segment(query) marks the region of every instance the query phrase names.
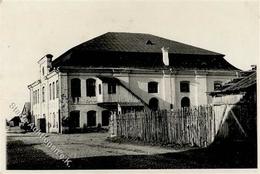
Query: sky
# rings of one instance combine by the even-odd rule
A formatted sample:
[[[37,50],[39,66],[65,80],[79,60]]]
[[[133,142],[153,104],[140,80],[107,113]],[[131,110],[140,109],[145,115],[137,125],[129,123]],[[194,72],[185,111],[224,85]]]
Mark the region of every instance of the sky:
[[[259,5],[258,1],[185,1],[118,1],[110,0],[96,1],[92,0],[84,1],[24,1],[0,0],[0,90],[1,94],[0,103],[0,117],[9,119],[15,115],[15,111],[10,108],[10,105],[16,105],[18,110],[22,110],[24,102],[29,101],[29,91],[27,86],[39,78],[39,68],[36,62],[45,55],[49,53],[54,55],[54,59],[72,47],[107,32],[130,32],[147,33],[152,34],[224,54],[226,60],[235,66],[243,70],[248,70],[252,64],[258,64],[259,58]]]

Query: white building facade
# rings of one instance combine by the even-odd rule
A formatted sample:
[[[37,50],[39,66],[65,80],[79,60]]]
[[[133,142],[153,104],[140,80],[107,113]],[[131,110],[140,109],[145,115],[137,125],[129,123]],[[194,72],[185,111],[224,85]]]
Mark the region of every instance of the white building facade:
[[[109,117],[111,112],[126,112],[130,110],[138,110],[149,109],[154,110],[161,109],[165,109],[169,110],[175,108],[186,107],[210,104],[213,99],[206,93],[216,89],[223,83],[235,78],[240,71],[225,61],[223,55],[198,48],[156,37],[152,35],[129,33],[107,33],[73,48],[53,61],[51,55],[47,55],[38,61],[40,76],[38,80],[29,85],[31,105],[31,111],[36,125],[44,132],[65,133],[72,129],[78,131],[86,128],[99,127],[107,127],[109,124]],[[190,59],[192,63],[187,63]],[[182,53],[185,48],[186,52]]]

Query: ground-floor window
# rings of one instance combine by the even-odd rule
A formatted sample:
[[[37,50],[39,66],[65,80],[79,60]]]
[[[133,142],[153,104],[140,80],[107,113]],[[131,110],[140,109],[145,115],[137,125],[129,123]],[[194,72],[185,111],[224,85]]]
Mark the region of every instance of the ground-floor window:
[[[109,124],[110,111],[106,110],[104,111],[102,111],[102,126],[108,126]]]
[[[96,111],[88,111],[87,114],[87,126],[96,126]]]

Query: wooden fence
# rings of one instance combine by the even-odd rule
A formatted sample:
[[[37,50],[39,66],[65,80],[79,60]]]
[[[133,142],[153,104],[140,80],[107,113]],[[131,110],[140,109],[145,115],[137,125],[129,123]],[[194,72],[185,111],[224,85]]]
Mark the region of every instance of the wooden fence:
[[[112,116],[112,127],[117,128],[113,130],[116,136],[126,138],[139,140],[152,143],[169,144],[192,145],[196,145],[200,147],[204,147],[208,145],[213,141],[215,133],[215,120],[214,113],[211,106],[199,106],[201,107],[189,108],[177,109],[172,111],[168,111],[164,110],[153,112],[134,112],[117,115]]]

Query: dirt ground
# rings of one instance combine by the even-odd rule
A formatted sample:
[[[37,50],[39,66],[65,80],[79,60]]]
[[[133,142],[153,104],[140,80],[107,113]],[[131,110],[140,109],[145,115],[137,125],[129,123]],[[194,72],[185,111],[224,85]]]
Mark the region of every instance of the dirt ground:
[[[110,133],[98,133],[66,134],[62,135],[58,134],[46,134],[49,141],[58,148],[63,151],[64,155],[68,156],[71,160],[70,167],[66,166],[52,150],[44,144],[43,139],[32,133],[23,133],[18,129],[15,131],[9,130],[7,134],[7,169],[92,169],[160,169],[215,168],[257,168],[257,160],[256,145],[251,143],[243,144],[225,144],[215,145],[208,148],[198,149],[181,149],[177,150],[173,148],[167,147],[153,146],[124,143],[114,143],[106,140]]]
[[[113,143],[106,140],[110,133],[85,133],[83,134],[46,134],[49,141],[53,143],[56,147],[63,151],[65,155],[72,159],[75,158],[91,157],[98,156],[108,156],[129,155],[147,155],[158,154],[184,151],[182,150],[177,150],[155,146],[146,146],[130,144],[125,144]],[[27,145],[31,145],[35,148],[41,150],[45,153],[53,158],[58,159],[59,157],[52,152],[51,149],[46,146],[41,138],[33,133],[20,134],[14,133],[16,134],[8,134],[8,140],[11,141],[20,140]]]

